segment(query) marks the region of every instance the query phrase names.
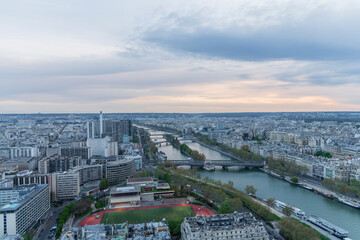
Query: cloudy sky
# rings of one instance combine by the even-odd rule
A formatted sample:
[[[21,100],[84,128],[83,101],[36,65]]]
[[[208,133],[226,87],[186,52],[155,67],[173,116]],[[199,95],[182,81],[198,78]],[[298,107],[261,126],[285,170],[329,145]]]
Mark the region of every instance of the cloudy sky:
[[[246,112],[269,111],[360,111],[360,0],[223,0],[219,1],[209,0],[170,1],[148,0],[121,1],[117,0],[61,0],[12,0],[3,2],[0,11],[0,113],[73,112],[96,112],[100,110],[107,112]]]

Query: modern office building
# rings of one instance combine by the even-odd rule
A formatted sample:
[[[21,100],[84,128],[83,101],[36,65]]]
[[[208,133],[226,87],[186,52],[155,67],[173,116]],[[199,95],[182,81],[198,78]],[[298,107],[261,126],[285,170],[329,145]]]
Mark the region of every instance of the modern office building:
[[[1,207],[0,208],[0,238],[3,239],[7,235],[13,235],[25,233],[27,229],[35,225],[43,216],[50,208],[50,193],[48,185],[41,185],[36,184],[25,187],[17,187],[6,189],[0,189],[0,195],[5,194],[9,191],[17,191],[19,196],[17,199]]]
[[[56,172],[63,172],[75,167],[78,166],[86,165],[86,159],[82,159],[79,157],[67,157],[56,155],[52,155],[54,156],[44,158],[38,161],[38,170],[40,174],[44,174]]]
[[[124,139],[129,139],[130,136],[132,136],[132,121],[130,120],[120,120],[118,121],[113,121],[112,130],[112,140],[116,142],[121,143],[125,142]]]
[[[88,138],[87,141],[87,145],[91,150],[91,156],[104,156],[106,157],[118,155],[118,143],[111,140],[111,137],[107,136],[103,138]]]
[[[86,166],[81,166],[73,168],[71,171],[79,174],[79,181],[80,185],[82,185],[88,182],[100,180],[103,178],[103,166],[101,165],[84,165]]]
[[[204,239],[211,240],[230,239],[259,240],[269,240],[269,235],[267,232],[263,223],[259,221],[249,212],[241,213],[235,212],[231,214],[223,214],[211,216],[200,216],[185,218],[185,219],[181,226],[181,236],[183,240],[200,240]]]
[[[136,171],[134,159],[121,159],[123,160],[111,161],[106,163],[105,167],[106,177],[109,181],[110,185],[115,185],[124,182],[126,179],[131,177],[135,172]]]
[[[128,119],[116,120],[103,120],[103,116],[101,111],[100,113],[99,120],[95,121],[92,121],[87,123],[87,138],[90,139],[103,138],[107,136],[112,138],[112,142],[124,143],[124,139],[129,139],[132,135],[132,121]]]
[[[140,155],[136,155],[134,156],[125,156],[125,159],[133,159],[135,163],[136,169],[136,171],[140,171],[142,168],[142,156]]]
[[[19,186],[33,184],[49,184],[49,174],[34,174],[30,171],[26,171],[25,173],[24,171],[21,173],[16,174],[14,178],[13,179],[13,183],[15,186]]]
[[[10,158],[28,157],[38,157],[39,155],[39,151],[37,147],[11,147],[10,150]]]
[[[51,174],[50,180],[49,184],[51,188],[51,195],[52,201],[69,200],[78,198],[79,197],[80,189],[80,180],[79,173],[71,172],[65,172],[63,173],[55,173]]]
[[[87,147],[61,147],[60,150],[60,154],[61,156],[72,157],[80,157],[83,159],[89,159],[91,156],[91,149]]]

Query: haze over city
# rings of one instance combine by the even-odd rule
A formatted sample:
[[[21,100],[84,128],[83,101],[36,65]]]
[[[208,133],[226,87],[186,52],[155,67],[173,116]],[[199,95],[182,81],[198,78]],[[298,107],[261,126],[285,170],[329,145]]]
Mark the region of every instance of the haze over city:
[[[100,109],[106,112],[245,112],[268,111],[360,111],[359,80],[360,34],[358,30],[360,2],[355,0],[343,1],[328,0],[288,1],[249,1],[106,1],[25,1],[14,0],[3,2],[0,12],[0,113],[72,112],[96,112]]]

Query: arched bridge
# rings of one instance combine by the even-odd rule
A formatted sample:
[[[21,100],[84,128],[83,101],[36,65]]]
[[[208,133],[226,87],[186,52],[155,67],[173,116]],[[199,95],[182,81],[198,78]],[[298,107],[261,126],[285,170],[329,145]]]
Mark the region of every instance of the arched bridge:
[[[210,160],[208,159],[204,161],[188,160],[167,160],[178,166],[183,165],[188,165],[194,167],[204,167],[205,163],[209,165],[227,167],[237,166],[244,167],[253,168],[264,167],[264,162],[262,161],[241,161],[223,160]]]

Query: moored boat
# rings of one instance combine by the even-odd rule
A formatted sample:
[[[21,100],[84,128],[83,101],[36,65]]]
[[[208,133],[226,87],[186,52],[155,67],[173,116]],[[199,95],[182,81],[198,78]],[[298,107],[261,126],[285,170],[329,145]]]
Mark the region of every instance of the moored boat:
[[[313,191],[314,189],[310,187],[305,184],[302,183],[298,185],[308,190]]]
[[[323,219],[312,215],[306,220],[321,228],[333,235],[342,239],[347,237],[348,233],[349,232],[345,230]]]
[[[320,190],[316,190],[317,193],[328,198],[333,199],[335,198],[332,194],[319,191]]]
[[[293,213],[292,215],[299,218],[305,218],[305,212],[300,209],[286,204],[280,201],[276,200],[275,201],[275,207],[280,210],[282,211],[285,207],[291,207],[293,209]]]
[[[338,201],[342,203],[352,207],[355,208],[360,209],[360,204],[350,200],[343,198],[338,198]]]
[[[282,179],[282,176],[272,171],[267,172],[272,176]]]

